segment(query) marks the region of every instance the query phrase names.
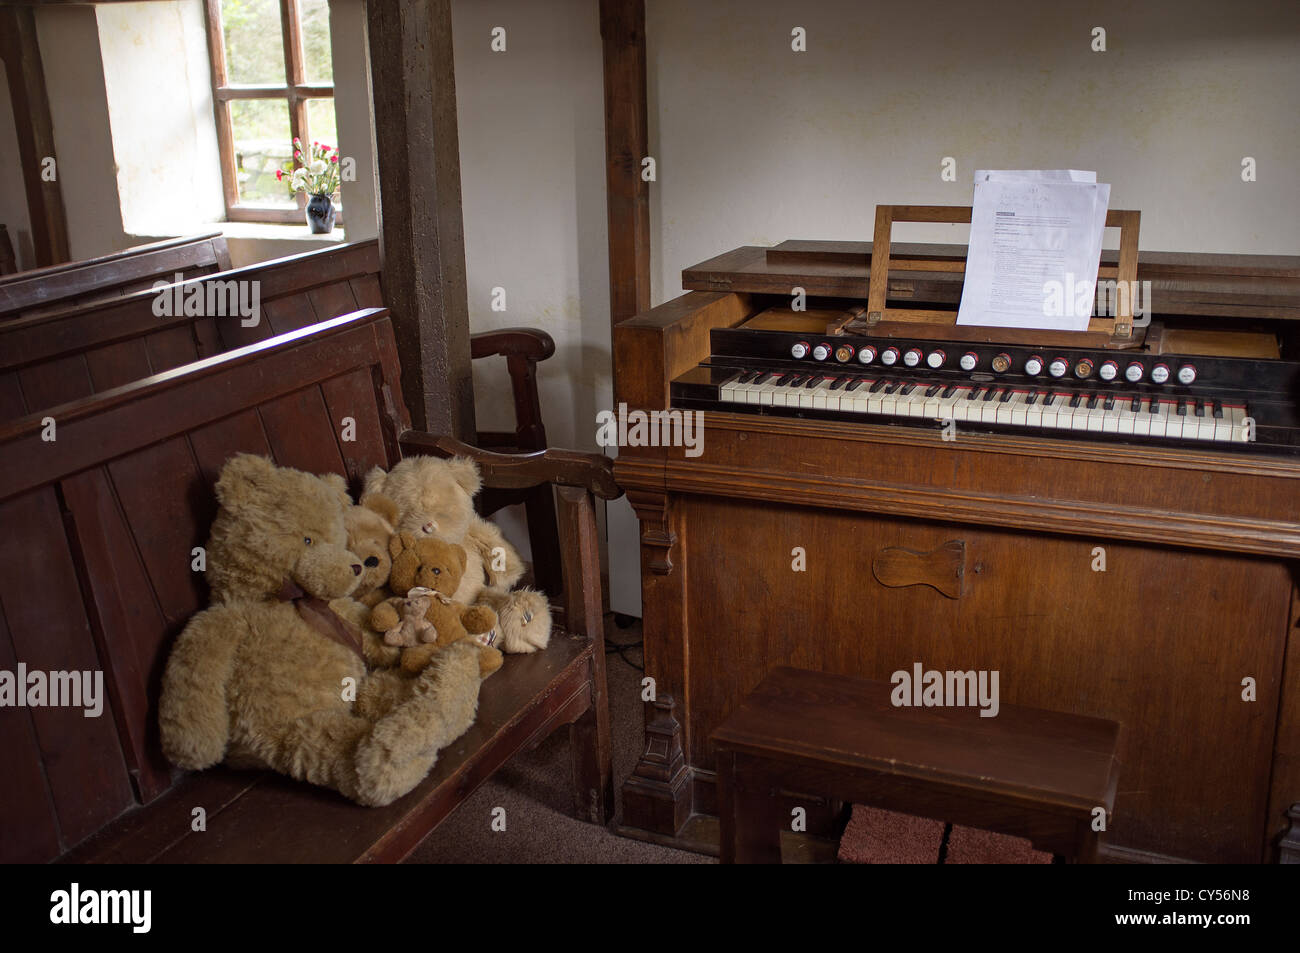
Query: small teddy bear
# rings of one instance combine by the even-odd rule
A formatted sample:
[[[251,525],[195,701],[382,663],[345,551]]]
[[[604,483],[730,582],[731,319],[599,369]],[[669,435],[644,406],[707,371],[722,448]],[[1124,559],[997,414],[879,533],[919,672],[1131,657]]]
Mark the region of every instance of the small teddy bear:
[[[495,612],[487,606],[468,606],[451,598],[466,571],[467,557],[463,547],[432,537],[417,537],[402,531],[389,542],[392,564],[388,585],[392,591],[409,595],[422,589],[430,593],[424,619],[433,626],[437,640],[405,646],[401,654],[401,668],[409,674],[419,673],[439,651],[463,639],[471,638],[480,645],[481,674],[485,677],[500,668],[503,660],[500,651],[491,644],[498,620]],[[403,625],[406,607],[404,597],[392,597],[376,605],[371,613],[369,625],[372,630],[386,633]]]
[[[436,595],[433,590],[423,587],[413,587],[401,601],[401,619],[397,625],[387,630],[384,635],[385,645],[408,647],[423,643],[437,642],[438,634],[436,626],[425,617]]]

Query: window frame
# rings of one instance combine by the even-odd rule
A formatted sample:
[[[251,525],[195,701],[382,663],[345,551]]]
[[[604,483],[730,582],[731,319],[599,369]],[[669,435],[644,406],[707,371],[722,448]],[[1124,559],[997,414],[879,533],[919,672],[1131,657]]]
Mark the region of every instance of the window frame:
[[[314,99],[334,99],[334,84],[308,84],[305,79],[299,0],[279,0],[281,29],[286,76],[284,84],[231,84],[227,73],[221,0],[204,0],[214,110],[227,221],[291,224],[303,224],[306,195],[296,193],[296,208],[279,208],[246,204],[240,201],[230,103],[240,100],[284,100],[289,107],[290,135],[305,143],[310,142],[306,101]],[[340,206],[335,221],[342,225],[342,210]]]

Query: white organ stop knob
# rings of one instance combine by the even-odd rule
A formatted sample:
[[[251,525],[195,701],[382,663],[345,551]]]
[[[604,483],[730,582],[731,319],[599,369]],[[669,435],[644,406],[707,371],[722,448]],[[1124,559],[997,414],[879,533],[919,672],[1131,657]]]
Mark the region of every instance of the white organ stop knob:
[[[831,354],[830,344],[822,343],[813,348],[812,354],[815,360],[822,361],[826,360]]]
[[[1180,367],[1177,376],[1179,383],[1185,385],[1191,385],[1197,378],[1197,371],[1195,367],[1189,363]]]
[[[1108,381],[1115,380],[1118,375],[1118,363],[1112,360],[1107,360],[1102,364],[1098,370],[1098,374],[1103,380]]]
[[[1154,383],[1163,384],[1169,380],[1170,374],[1170,369],[1165,363],[1159,363],[1151,370],[1151,379]]]
[[[809,352],[809,345],[805,342],[796,342],[791,349],[791,355],[796,359],[801,359]]]
[[[945,352],[941,350],[936,350],[927,355],[926,361],[928,366],[936,369],[942,367],[946,360]]]
[[[959,364],[962,369],[966,371],[974,370],[978,365],[978,355],[974,352],[966,352],[960,359]]]
[[[1069,371],[1069,363],[1064,357],[1058,357],[1053,359],[1049,365],[1048,370],[1050,375],[1055,378],[1061,378]]]
[[[880,356],[881,363],[888,365],[892,365],[896,363],[899,357],[898,349],[894,347],[888,347]]]
[[[1032,355],[1025,363],[1024,371],[1027,375],[1034,376],[1041,374],[1043,370],[1043,359],[1038,355]]]

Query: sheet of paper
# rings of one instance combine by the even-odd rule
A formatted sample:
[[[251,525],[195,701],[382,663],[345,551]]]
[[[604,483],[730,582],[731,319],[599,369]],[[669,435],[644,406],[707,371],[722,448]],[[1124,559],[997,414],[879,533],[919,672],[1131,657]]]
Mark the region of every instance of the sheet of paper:
[[[1101,234],[1109,199],[1109,185],[1095,183],[1095,174],[1070,170],[982,170],[977,173],[967,265],[957,323],[963,325],[1066,330],[1086,330],[1090,319],[1101,245]]]

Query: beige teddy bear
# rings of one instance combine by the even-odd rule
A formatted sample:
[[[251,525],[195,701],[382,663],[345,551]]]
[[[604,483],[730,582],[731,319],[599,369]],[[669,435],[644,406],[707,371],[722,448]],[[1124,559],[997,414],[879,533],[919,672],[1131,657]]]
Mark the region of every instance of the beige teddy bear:
[[[276,466],[266,458],[241,453],[227,461],[215,486],[219,507],[206,548],[211,605],[192,617],[174,643],[163,676],[159,712],[162,748],[171,763],[192,771],[224,762],[238,768],[261,767],[334,789],[364,805],[385,805],[413,789],[428,773],[441,750],[465,732],[474,720],[479,692],[481,647],[469,639],[448,647],[413,679],[394,668],[367,673],[361,633],[331,609],[331,600],[345,600],[355,590],[364,566],[346,546],[345,514],[351,505],[342,476],[319,476]]]
[[[544,649],[549,642],[552,620],[546,595],[529,588],[513,589],[525,570],[521,557],[496,526],[475,514],[473,500],[481,486],[481,477],[473,461],[461,457],[445,459],[427,456],[412,456],[404,459],[386,473],[379,467],[367,474],[362,502],[377,494],[392,500],[399,512],[396,529],[418,536],[431,536],[465,547],[468,562],[458,588],[450,597],[458,603],[479,604],[491,608],[498,617],[496,644],[506,653],[526,653]]]
[[[426,616],[436,596],[435,591],[424,587],[413,587],[408,592],[406,597],[397,601],[400,608],[398,621],[384,631],[384,642],[389,646],[411,647],[421,643],[429,643],[438,641],[438,633],[435,625]]]

